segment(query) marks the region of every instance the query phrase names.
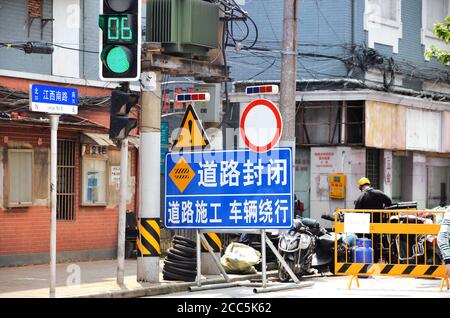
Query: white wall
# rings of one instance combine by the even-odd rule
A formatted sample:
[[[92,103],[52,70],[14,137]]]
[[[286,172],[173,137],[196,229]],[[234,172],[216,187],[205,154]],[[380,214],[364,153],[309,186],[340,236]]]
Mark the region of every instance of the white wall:
[[[427,157],[427,200],[428,208],[433,208],[440,204],[440,200],[434,199],[429,198],[431,194],[433,196],[440,195],[440,183],[443,182],[447,184],[447,202],[450,197],[450,158],[437,158]]]
[[[442,113],[438,112],[414,109],[407,109],[406,128],[406,148],[409,150],[419,150],[441,152],[442,117]]]
[[[435,158],[427,157],[423,154],[419,153],[412,153],[404,162],[403,168],[402,189],[403,201],[417,201],[419,209],[433,208],[435,206],[427,206],[428,184],[432,180],[428,180],[428,167],[450,167],[450,159],[446,158]]]
[[[222,129],[212,128],[208,128],[205,132],[210,142],[210,149],[213,150],[222,150],[223,148],[223,133]]]
[[[397,0],[397,4],[396,11],[393,13],[396,19],[392,20],[383,18],[381,14],[384,10],[375,3],[368,0],[365,0],[364,24],[364,28],[368,33],[368,46],[374,49],[375,43],[377,43],[392,46],[394,54],[399,52],[399,39],[401,39],[403,35],[401,17],[401,0]],[[379,3],[383,5],[383,1]]]
[[[412,182],[412,200],[417,201],[418,205],[418,209],[425,209],[427,200],[427,165],[426,167],[427,158],[422,154],[414,153],[413,156]]]
[[[360,194],[357,185],[357,181],[365,175],[365,149],[354,149],[347,147],[313,147],[311,150],[311,196],[310,194],[311,217],[320,221],[323,225],[330,226],[330,222],[320,219],[321,215],[325,213],[333,213],[335,209],[354,208],[354,202]],[[346,200],[329,199],[329,174],[337,172],[341,172],[347,175]]]
[[[52,57],[52,74],[56,76],[62,76],[78,78],[80,76],[79,72],[80,68],[79,64],[80,54],[78,50],[80,47],[80,0],[58,0],[53,2],[53,43],[66,47],[72,48],[76,50],[72,50],[55,47]]]
[[[392,198],[392,181],[394,176],[393,169],[393,160],[392,151],[386,150],[384,150],[383,153],[381,165],[381,178],[380,183],[382,187],[383,192],[387,195]]]

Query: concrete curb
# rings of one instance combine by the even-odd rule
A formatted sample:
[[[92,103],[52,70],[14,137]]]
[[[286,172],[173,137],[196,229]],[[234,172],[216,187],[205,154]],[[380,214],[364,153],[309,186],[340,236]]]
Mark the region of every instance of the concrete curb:
[[[175,283],[166,283],[163,285],[145,287],[128,290],[111,291],[111,292],[91,294],[87,295],[68,297],[69,298],[133,298],[160,295],[188,291],[190,286],[196,286],[196,282],[177,282]],[[232,282],[243,281],[257,279],[261,279],[263,275],[259,274],[243,275],[230,278]],[[226,282],[224,278],[217,278],[213,279],[207,279],[202,282],[202,286],[205,285],[217,284]],[[267,271],[267,277],[269,278],[277,276],[278,271]]]

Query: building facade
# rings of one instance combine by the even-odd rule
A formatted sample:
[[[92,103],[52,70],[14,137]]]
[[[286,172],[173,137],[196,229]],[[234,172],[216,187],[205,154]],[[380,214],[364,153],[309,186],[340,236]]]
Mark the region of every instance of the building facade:
[[[50,242],[50,127],[47,114],[30,112],[28,96],[30,84],[34,83],[77,88],[79,93],[79,111],[77,115],[62,115],[58,132],[57,233],[57,261],[112,259],[116,256],[119,195],[120,149],[109,140],[109,108],[111,91],[117,84],[101,82],[98,77],[98,1],[72,0],[27,0],[12,1],[0,0],[0,225],[0,266],[48,263]],[[137,186],[138,138],[136,129],[130,136],[127,210],[137,212]],[[54,44],[54,54],[25,54],[20,45],[29,42],[45,42]]]
[[[433,45],[448,50],[450,46],[437,39],[432,32],[435,23],[449,15],[450,5],[449,0],[391,0],[387,1],[369,0],[344,0],[334,1],[304,0],[298,2],[297,116],[296,186],[296,194],[305,203],[306,215],[319,219],[321,214],[334,212],[336,208],[352,208],[359,193],[356,181],[366,175],[376,187],[382,189],[396,201],[417,201],[420,209],[450,204],[450,102],[449,67],[428,59],[424,55],[427,46]],[[254,98],[243,94],[245,86],[268,83],[279,84],[280,72],[280,51],[282,35],[282,1],[269,0],[265,1],[246,1],[245,8],[258,26],[259,39],[254,51],[236,51],[230,48],[228,53],[234,81],[234,90],[231,100],[243,107]],[[334,182],[330,178],[335,172],[346,175],[345,198],[330,198],[330,190]],[[279,97],[261,96],[279,102]]]

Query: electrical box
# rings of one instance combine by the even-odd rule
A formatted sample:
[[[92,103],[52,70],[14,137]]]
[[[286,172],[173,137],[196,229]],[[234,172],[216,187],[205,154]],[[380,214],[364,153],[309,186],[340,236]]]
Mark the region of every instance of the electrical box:
[[[164,54],[173,55],[178,55],[188,57],[202,57],[206,58],[210,49],[217,49],[219,38],[219,13],[220,7],[218,3],[200,0],[153,0],[147,2],[147,17],[146,38],[147,42],[160,42],[164,50]]]
[[[195,84],[194,89],[196,93],[209,93],[210,97],[209,101],[201,101],[195,102],[194,107],[200,119],[204,123],[219,123],[221,120],[221,113],[223,108],[221,98],[221,84]]]
[[[329,197],[335,199],[345,199],[346,193],[346,175],[345,175],[341,173],[335,173],[330,175],[329,180],[330,184],[329,185]]]

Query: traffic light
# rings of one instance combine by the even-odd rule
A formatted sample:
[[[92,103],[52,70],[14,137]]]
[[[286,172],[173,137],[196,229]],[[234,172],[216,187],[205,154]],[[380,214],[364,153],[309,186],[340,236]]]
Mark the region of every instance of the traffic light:
[[[130,131],[137,126],[137,118],[129,118],[128,114],[133,106],[134,107],[138,102],[139,98],[139,94],[131,92],[125,92],[121,90],[116,89],[112,91],[111,101],[110,118],[110,131],[109,135],[110,139],[116,142],[125,138],[129,135]]]
[[[100,52],[99,75],[102,80],[109,81],[132,81],[140,79],[141,51],[141,0],[100,0],[100,7],[99,25],[100,29]]]

